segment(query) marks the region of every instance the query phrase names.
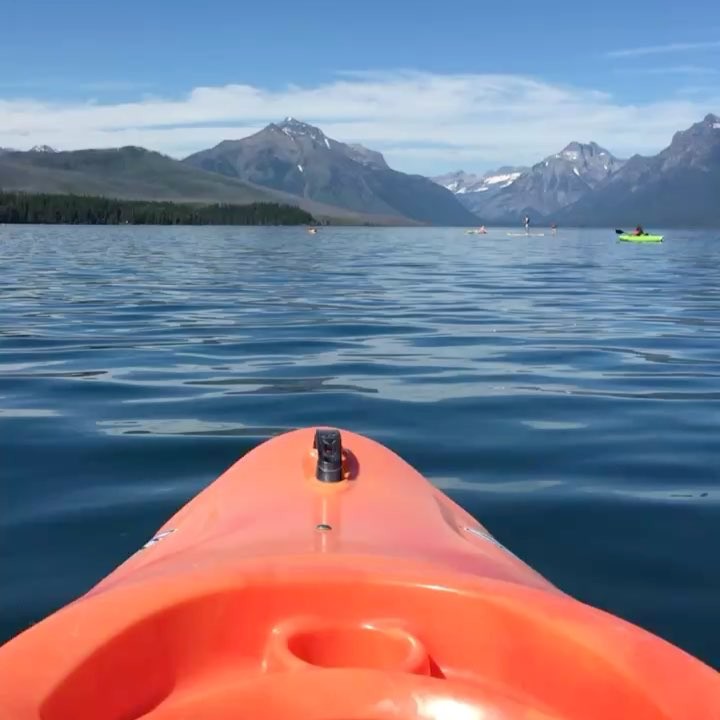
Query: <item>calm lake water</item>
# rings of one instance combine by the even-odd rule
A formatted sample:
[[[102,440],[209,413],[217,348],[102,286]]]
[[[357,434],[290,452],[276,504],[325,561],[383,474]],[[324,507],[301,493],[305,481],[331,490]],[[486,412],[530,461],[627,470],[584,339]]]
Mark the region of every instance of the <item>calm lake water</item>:
[[[566,591],[642,625],[720,668],[720,233],[668,231],[663,245],[616,244],[613,232],[567,230],[554,237],[466,236],[461,229],[326,229],[312,237],[299,228],[109,228],[0,226],[0,588],[0,639],[5,639],[83,592],[141,545],[166,518],[250,448],[276,433],[299,426],[328,423],[368,434],[401,454],[477,517],[507,546]]]

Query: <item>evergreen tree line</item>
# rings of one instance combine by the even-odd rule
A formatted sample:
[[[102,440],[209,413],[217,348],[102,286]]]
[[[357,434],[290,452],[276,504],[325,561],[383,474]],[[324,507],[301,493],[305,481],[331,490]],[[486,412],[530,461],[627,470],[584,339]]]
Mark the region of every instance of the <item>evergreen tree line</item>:
[[[0,190],[0,223],[69,224],[93,224],[206,225],[289,225],[312,224],[316,222],[312,215],[297,207],[272,203],[255,203],[244,205],[223,204],[201,205],[169,202],[125,200],[93,196],[4,192]]]

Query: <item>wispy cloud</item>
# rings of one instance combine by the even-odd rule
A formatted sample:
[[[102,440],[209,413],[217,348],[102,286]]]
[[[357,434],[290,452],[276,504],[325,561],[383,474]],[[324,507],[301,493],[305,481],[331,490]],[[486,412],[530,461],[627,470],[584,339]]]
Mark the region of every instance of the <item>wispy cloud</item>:
[[[630,67],[618,69],[618,72],[645,75],[668,75],[691,76],[712,76],[720,74],[720,70],[713,67],[693,65],[673,65],[675,66],[651,67]]]
[[[23,148],[45,143],[62,149],[140,145],[178,157],[227,139],[247,136],[269,122],[291,115],[321,126],[329,136],[347,142],[361,142],[385,152],[390,162],[400,169],[428,173],[463,165],[470,170],[497,164],[529,164],[574,140],[595,140],[621,155],[656,151],[667,144],[673,132],[720,108],[720,91],[644,104],[620,103],[608,94],[591,89],[563,86],[524,76],[505,74],[438,74],[400,71],[346,74],[332,82],[306,87],[291,86],[276,90],[243,84],[198,87],[179,98],[141,96],[133,102],[109,103],[96,101],[55,103],[31,99],[0,99],[0,146]]]
[[[720,41],[704,41],[700,42],[672,43],[661,45],[633,47],[615,50],[606,53],[606,57],[618,58],[651,55],[714,49],[720,48]]]

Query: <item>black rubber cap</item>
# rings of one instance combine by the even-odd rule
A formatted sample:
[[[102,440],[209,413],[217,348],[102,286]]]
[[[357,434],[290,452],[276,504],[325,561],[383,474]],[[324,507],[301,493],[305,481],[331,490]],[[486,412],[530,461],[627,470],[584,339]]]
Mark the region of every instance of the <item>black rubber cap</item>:
[[[323,482],[338,482],[342,480],[342,441],[340,431],[333,429],[318,429],[315,434],[314,447],[317,451],[318,456],[317,461],[316,478]]]

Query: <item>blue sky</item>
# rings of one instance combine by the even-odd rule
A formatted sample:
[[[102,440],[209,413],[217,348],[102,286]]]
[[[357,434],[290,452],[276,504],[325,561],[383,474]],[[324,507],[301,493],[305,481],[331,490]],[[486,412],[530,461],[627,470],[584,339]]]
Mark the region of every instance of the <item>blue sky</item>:
[[[532,162],[574,140],[595,140],[621,155],[659,150],[675,131],[720,108],[720,9],[717,3],[621,2],[610,0],[603,3],[460,0],[446,2],[419,0],[273,0],[269,1],[207,0],[202,3],[164,0],[88,1],[9,0],[10,8],[3,8],[3,33],[0,54],[0,146],[24,147],[43,142],[63,148],[140,144],[177,156],[256,130],[268,122],[289,114],[319,125],[336,139],[362,142],[383,151],[398,169],[430,173],[461,167],[478,170],[499,164]]]

